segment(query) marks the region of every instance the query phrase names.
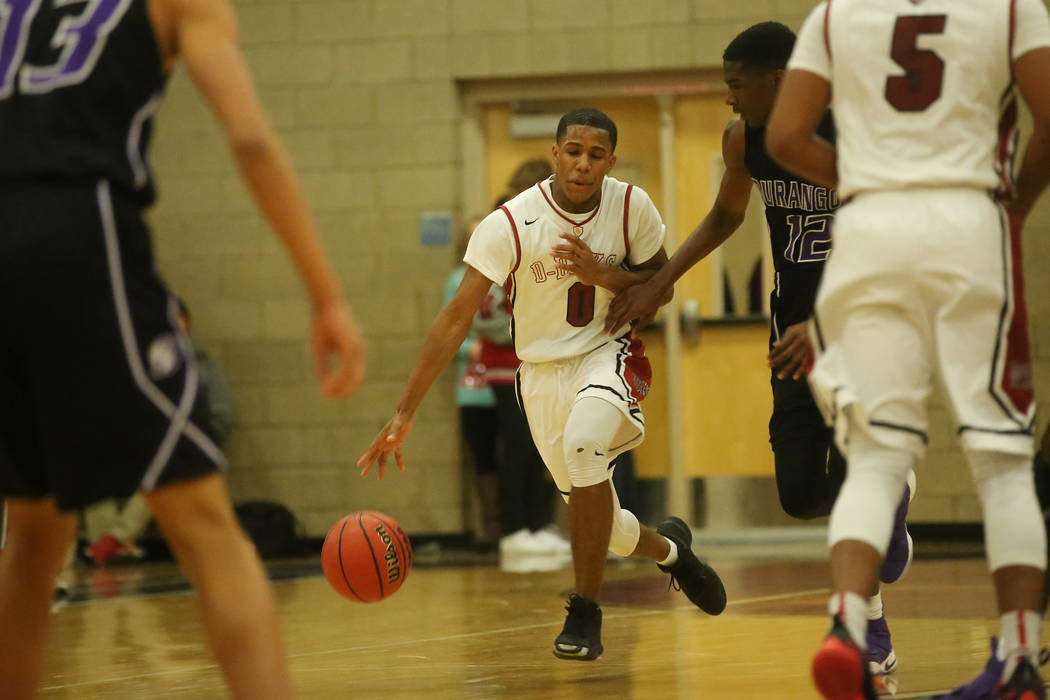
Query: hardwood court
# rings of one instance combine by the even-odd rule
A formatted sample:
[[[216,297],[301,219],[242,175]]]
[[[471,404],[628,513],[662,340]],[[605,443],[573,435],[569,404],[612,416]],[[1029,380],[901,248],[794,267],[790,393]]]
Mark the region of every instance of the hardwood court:
[[[299,697],[321,699],[532,698],[793,699],[816,698],[808,677],[809,659],[826,630],[827,571],[825,561],[744,559],[713,554],[711,560],[724,577],[730,603],[724,615],[712,619],[692,607],[679,592],[667,591],[667,578],[650,565],[619,563],[610,567],[604,602],[603,658],[589,664],[554,659],[549,648],[563,621],[562,597],[571,581],[569,569],[529,574],[502,573],[495,565],[467,557],[458,563],[422,556],[399,593],[379,604],[355,604],[337,597],[320,574],[318,560],[287,564],[276,573],[302,576],[275,583],[294,684]],[[148,565],[83,571],[74,597],[90,597],[55,614],[42,698],[226,698],[220,674],[204,648],[191,597],[170,565]],[[996,629],[993,597],[983,559],[917,562],[903,582],[886,588],[883,595],[901,668],[894,676],[898,698],[913,698],[951,687],[976,675],[988,656],[988,634]]]

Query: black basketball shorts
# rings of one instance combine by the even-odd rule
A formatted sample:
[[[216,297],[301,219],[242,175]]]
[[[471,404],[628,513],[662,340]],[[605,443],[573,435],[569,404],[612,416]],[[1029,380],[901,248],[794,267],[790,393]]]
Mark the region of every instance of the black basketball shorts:
[[[830,440],[830,432],[811,393],[805,376],[797,380],[791,378],[778,379],[775,367],[771,373],[771,384],[773,399],[773,410],[769,425],[771,447],[776,453],[778,446],[797,441],[813,442]],[[770,350],[779,336],[787,327],[808,318],[812,305],[812,298],[816,282],[810,279],[811,275],[801,279],[797,274],[793,279],[796,289],[794,294],[789,294],[789,289],[782,289],[779,297],[771,298],[771,308],[773,315],[769,343]],[[819,281],[819,274],[814,278]]]
[[[226,466],[221,450],[201,431],[198,374],[190,339],[175,326],[177,304],[155,271],[149,232],[136,201],[102,183],[48,181],[0,186],[0,403],[0,496],[26,498],[55,497],[60,509],[76,509],[110,497],[121,497],[204,475]]]

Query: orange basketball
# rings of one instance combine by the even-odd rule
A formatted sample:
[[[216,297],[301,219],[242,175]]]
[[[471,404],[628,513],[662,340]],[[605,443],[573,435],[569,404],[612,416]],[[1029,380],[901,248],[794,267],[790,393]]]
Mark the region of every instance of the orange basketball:
[[[322,567],[328,582],[342,596],[358,602],[374,602],[384,599],[398,590],[409,573],[412,557],[411,545],[408,537],[395,520],[383,513],[372,511],[360,511],[345,516],[331,528],[324,542],[322,552]]]

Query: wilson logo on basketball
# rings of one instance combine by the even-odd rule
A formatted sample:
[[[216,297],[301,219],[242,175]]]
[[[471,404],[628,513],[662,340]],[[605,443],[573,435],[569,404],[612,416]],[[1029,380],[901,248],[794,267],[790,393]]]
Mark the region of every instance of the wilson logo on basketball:
[[[383,557],[386,562],[387,570],[387,583],[390,584],[399,580],[401,576],[400,560],[392,539],[386,529],[383,525],[377,525],[374,529],[377,535],[385,546],[386,550]]]

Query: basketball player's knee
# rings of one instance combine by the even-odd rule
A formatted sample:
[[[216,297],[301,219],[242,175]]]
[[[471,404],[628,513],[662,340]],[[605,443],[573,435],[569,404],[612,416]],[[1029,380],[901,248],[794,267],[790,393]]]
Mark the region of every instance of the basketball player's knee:
[[[843,540],[856,540],[868,543],[884,555],[888,546],[896,510],[901,498],[908,472],[914,463],[914,455],[906,450],[878,444],[862,431],[857,431],[851,434],[849,458],[849,471],[833,507],[829,527],[829,542],[832,546]]]
[[[626,557],[631,555],[637,547],[640,535],[640,525],[635,514],[621,508],[614,511],[613,523],[608,550],[620,556]]]
[[[969,452],[972,470],[984,512],[986,546],[990,568],[994,571],[1005,566],[1019,565],[1046,568],[1046,530],[1041,526],[1043,519],[1034,490],[1033,477],[1028,457],[1024,455],[982,451]]]
[[[1030,460],[1027,456],[981,450],[974,450],[967,453],[975,483],[980,496],[984,498],[984,491],[990,487],[993,490],[1003,487],[1010,488],[1013,484],[1027,490],[1034,490],[1034,479]]]
[[[836,494],[828,492],[837,491],[830,484],[833,478],[828,472],[828,450],[817,436],[808,437],[804,440],[781,441],[773,445],[777,486],[780,503],[785,513],[794,518],[806,520],[828,515]]]
[[[830,509],[822,502],[818,502],[819,491],[813,490],[806,492],[778,485],[778,492],[781,506],[785,513],[793,518],[804,520],[812,519],[828,515]]]
[[[609,479],[609,466],[610,460],[606,454],[607,446],[597,439],[586,435],[575,435],[567,428],[563,441],[564,447],[564,455],[568,470],[569,478],[573,487],[586,487],[598,484]]]

